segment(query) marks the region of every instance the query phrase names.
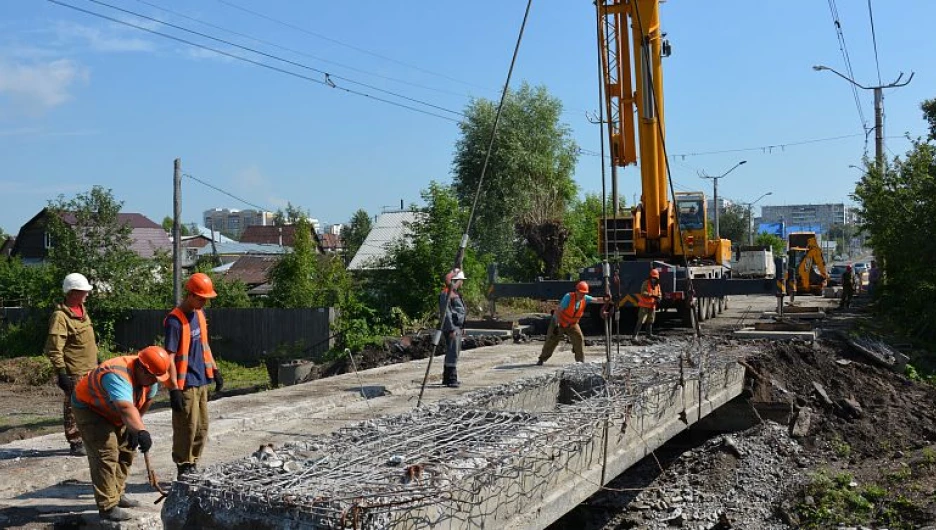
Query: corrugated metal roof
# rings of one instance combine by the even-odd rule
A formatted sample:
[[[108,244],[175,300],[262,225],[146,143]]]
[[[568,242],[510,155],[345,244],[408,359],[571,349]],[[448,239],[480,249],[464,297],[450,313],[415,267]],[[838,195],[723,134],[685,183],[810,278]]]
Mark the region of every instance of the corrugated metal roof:
[[[260,254],[275,255],[288,253],[291,249],[277,245],[260,244],[233,242],[228,243],[216,243],[215,246],[219,255],[254,254]],[[213,253],[212,245],[210,244],[198,249],[198,256],[209,255]]]
[[[404,211],[402,212],[393,212],[380,214],[376,219],[375,223],[361,247],[357,252],[348,266],[348,270],[372,270],[376,268],[376,263],[386,255],[391,243],[404,237],[411,233],[410,229],[404,225],[414,222],[425,214],[420,212]]]

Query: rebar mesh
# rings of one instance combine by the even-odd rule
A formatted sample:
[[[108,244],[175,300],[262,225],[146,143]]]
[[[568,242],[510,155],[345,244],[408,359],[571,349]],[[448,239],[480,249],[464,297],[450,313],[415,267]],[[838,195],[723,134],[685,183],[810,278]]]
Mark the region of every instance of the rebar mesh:
[[[452,519],[468,521],[497,514],[499,507],[526,497],[542,498],[550,489],[555,470],[567,467],[572,459],[594,459],[605,421],[622,425],[620,437],[631,415],[654,416],[664,401],[685,388],[685,381],[698,380],[735,362],[732,358],[716,357],[709,351],[677,351],[670,347],[648,348],[643,357],[623,356],[616,358],[609,378],[602,375],[603,365],[576,364],[558,373],[522,381],[509,386],[478,390],[455,402],[445,402],[400,415],[373,419],[339,429],[331,434],[285,444],[279,448],[262,447],[248,458],[214,466],[173,486],[180,495],[206,513],[229,511],[265,516],[288,522],[270,527],[309,528],[344,528],[433,527]],[[504,395],[540,387],[557,377],[578,397],[569,404],[559,404],[550,411],[533,413],[519,410],[492,410],[487,404],[503,402]]]

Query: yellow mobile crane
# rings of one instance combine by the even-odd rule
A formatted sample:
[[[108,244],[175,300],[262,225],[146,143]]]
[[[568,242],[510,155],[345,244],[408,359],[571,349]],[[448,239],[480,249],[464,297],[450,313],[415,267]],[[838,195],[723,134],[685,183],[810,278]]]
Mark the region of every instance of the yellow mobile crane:
[[[674,307],[686,317],[692,304],[693,288],[686,278],[715,279],[727,277],[731,242],[724,239],[709,240],[706,201],[703,192],[675,193],[671,202],[665,141],[662,58],[670,54],[670,47],[661,30],[659,12],[660,0],[600,0],[598,7],[598,28],[608,140],[610,146],[612,195],[612,216],[602,221],[599,235],[600,249],[616,266],[620,287],[619,306],[636,307],[636,292],[652,266],[670,275],[661,280],[665,293],[664,307]],[[620,212],[617,202],[617,169],[635,164],[640,160],[641,202],[628,212]],[[704,320],[722,310],[725,296],[699,296],[696,304],[698,320]]]
[[[602,294],[609,290],[620,308],[636,308],[640,286],[653,268],[660,270],[664,309],[675,309],[685,325],[712,318],[724,308],[727,295],[774,292],[774,280],[735,280],[730,277],[730,240],[709,238],[705,195],[701,192],[671,193],[666,154],[662,78],[662,57],[670,55],[670,47],[661,30],[659,11],[660,0],[597,0],[597,18],[605,117],[611,162],[611,215],[601,220],[599,231],[599,251],[606,256],[610,272],[601,264],[581,270],[579,280],[586,280],[595,292]],[[573,281],[542,280],[529,284],[499,284],[491,272],[491,297],[532,297],[542,299],[557,299],[574,288]],[[617,170],[639,161],[642,193],[640,203],[630,211],[622,212],[618,204]],[[785,270],[782,262],[776,270]]]

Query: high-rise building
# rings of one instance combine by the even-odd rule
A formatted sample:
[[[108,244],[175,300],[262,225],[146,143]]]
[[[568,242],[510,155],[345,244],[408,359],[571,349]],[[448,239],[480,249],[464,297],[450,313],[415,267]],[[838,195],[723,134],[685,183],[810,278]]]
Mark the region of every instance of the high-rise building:
[[[783,223],[789,231],[795,227],[804,227],[801,229],[819,232],[824,232],[834,225],[851,225],[855,224],[857,216],[854,208],[847,207],[844,203],[826,203],[822,204],[809,204],[770,206],[766,205],[761,207],[761,223]]]
[[[274,214],[271,212],[254,210],[252,209],[242,210],[222,208],[216,208],[203,211],[203,219],[205,227],[213,230],[230,234],[237,237],[249,226],[268,226],[273,225]]]

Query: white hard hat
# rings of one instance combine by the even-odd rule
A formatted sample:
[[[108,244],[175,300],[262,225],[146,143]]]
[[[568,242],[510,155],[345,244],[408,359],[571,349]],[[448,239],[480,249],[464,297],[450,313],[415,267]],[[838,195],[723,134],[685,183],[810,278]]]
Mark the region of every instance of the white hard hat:
[[[91,291],[93,288],[85,276],[79,273],[70,273],[63,279],[63,292],[67,294],[68,292],[73,290],[84,291]]]
[[[456,269],[456,271],[457,271],[453,277],[453,280],[465,280],[467,279],[462,269]]]

